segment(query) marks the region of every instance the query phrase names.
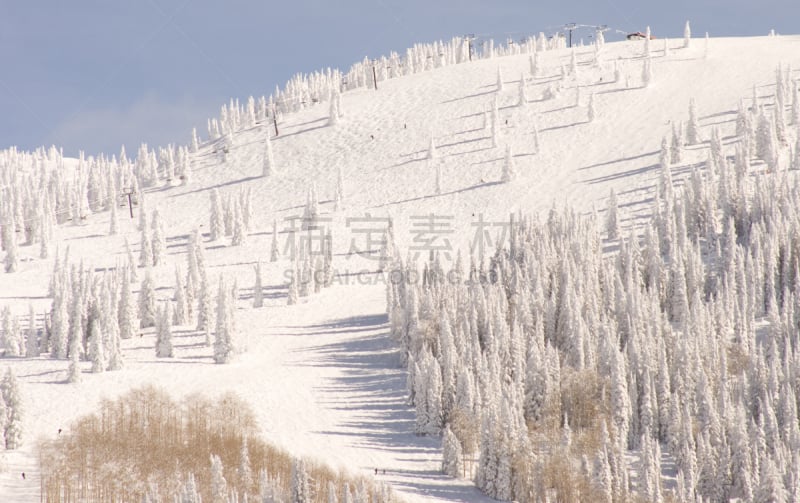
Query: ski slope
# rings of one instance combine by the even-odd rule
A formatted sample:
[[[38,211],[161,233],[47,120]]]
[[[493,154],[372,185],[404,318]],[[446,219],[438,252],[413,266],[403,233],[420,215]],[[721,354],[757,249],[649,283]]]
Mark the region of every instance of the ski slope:
[[[403,256],[410,247],[424,259],[432,242],[420,229],[425,216],[443,217],[448,234],[437,234],[435,243],[468,254],[479,216],[492,223],[490,247],[495,245],[510,212],[544,213],[552,206],[570,206],[580,213],[601,212],[611,189],[619,195],[623,228],[645,224],[658,171],[659,145],[676,120],[686,121],[689,99],[696,99],[705,138],[713,125],[719,127],[724,141],[731,141],[737,104],[742,97],[749,103],[754,85],[764,103],[772,103],[775,67],[781,64],[800,68],[800,36],[712,39],[707,43],[696,38],[686,50],[681,39],[668,40],[669,54],[664,55],[663,40],[653,41],[653,80],[647,88],[641,85],[643,41],[608,43],[602,50],[600,67],[593,65],[593,48],[577,48],[578,78],[567,77],[560,98],[543,100],[544,91],[570,63],[570,50],[541,52],[539,77],[530,76],[528,54],[481,60],[381,82],[378,90],[357,90],[342,94],[343,119],[330,127],[325,104],[284,116],[272,141],[278,174],[261,178],[264,137],[273,125],[265,124],[235,134],[233,150],[222,164],[208,141],[193,158],[194,172],[190,185],[150,189],[145,196],[148,210],[159,209],[164,220],[168,246],[167,264],[153,268],[160,298],[171,298],[176,263],[185,271],[185,246],[191,229],[208,230],[209,192],[217,187],[224,196],[248,187],[252,192],[253,224],[245,246],[204,242],[213,285],[221,272],[239,281],[238,328],[249,349],[230,365],[216,365],[193,326],[174,327],[175,358],[155,358],[153,328],[124,343],[125,369],[93,375],[85,361],[82,383],[64,384],[68,362],[43,357],[2,359],[0,365],[11,367],[21,381],[25,408],[24,447],[0,454],[0,502],[30,502],[39,500],[36,439],[51,438],[78,416],[93,411],[98,402],[145,383],[157,384],[179,397],[196,391],[214,395],[234,389],[254,408],[265,438],[298,455],[307,455],[353,473],[371,475],[390,484],[409,501],[491,501],[467,482],[440,476],[440,439],[414,436],[414,410],[406,404],[406,377],[388,334],[383,283],[378,280],[376,261],[356,254],[370,248],[364,229],[384,226],[367,219],[391,217]],[[283,253],[288,219],[300,216],[311,184],[315,183],[323,215],[333,233],[335,285],[288,307],[285,270],[292,268],[289,258],[269,263],[273,219],[278,221],[280,247]],[[125,260],[124,237],[137,255],[139,236],[135,220],[123,219],[120,235],[107,237],[109,213],[100,213],[79,226],[64,225],[56,230],[62,255],[67,246],[72,264],[81,261],[102,271]],[[51,307],[46,288],[54,261],[38,259],[38,247],[21,247],[20,272],[0,275],[0,301],[22,317],[31,303],[39,314]],[[265,307],[252,309],[253,265],[261,261],[265,280]],[[686,148],[683,165],[673,170],[677,180],[708,156],[704,145]],[[492,147],[491,130],[484,128],[484,115],[497,93],[500,122],[498,147]],[[507,144],[513,149],[517,178],[507,184],[499,181]],[[332,201],[340,167],[345,183],[344,209],[334,211]],[[528,104],[518,107],[520,75],[525,75]],[[435,161],[442,164],[442,192],[435,194]],[[592,93],[598,118],[588,123],[586,106]],[[436,144],[437,160],[427,160],[430,138]],[[504,91],[495,93],[498,67],[504,79]],[[533,149],[534,126],[539,128],[540,152]],[[582,101],[576,106],[576,84],[580,84]],[[624,77],[614,81],[615,63]]]

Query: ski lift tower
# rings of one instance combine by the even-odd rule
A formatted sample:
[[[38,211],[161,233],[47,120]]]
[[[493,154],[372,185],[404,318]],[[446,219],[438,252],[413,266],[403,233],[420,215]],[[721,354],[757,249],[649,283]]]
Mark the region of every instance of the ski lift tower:
[[[565,25],[564,26],[564,30],[569,32],[568,45],[569,48],[571,48],[572,42],[572,32],[577,28],[577,24],[575,23],[569,23]]]

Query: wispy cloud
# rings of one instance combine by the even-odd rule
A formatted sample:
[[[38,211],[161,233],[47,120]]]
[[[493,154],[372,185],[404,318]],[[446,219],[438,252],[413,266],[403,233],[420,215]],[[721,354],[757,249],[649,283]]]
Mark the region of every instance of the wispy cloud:
[[[99,150],[86,153],[95,154],[102,152],[109,154],[119,152],[120,146],[125,145],[128,152],[135,151],[139,144],[144,142],[151,146],[164,145],[168,143],[184,144],[188,143],[192,127],[197,127],[201,136],[205,131],[206,119],[212,115],[214,107],[207,103],[202,104],[191,98],[173,99],[166,100],[154,94],[150,94],[127,106],[107,106],[88,109],[60,123],[49,135],[48,143],[62,143],[69,146],[75,146],[75,152],[64,152],[73,156],[83,144]]]

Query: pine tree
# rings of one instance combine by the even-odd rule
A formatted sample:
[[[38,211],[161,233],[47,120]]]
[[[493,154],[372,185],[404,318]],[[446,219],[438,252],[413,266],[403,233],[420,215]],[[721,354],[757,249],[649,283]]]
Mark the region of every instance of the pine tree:
[[[97,321],[91,325],[89,343],[89,354],[88,356],[92,363],[91,371],[94,373],[101,373],[105,371],[107,367],[106,354],[106,350],[103,343],[104,338],[99,323]]]
[[[211,207],[210,212],[209,239],[212,241],[219,241],[224,235],[224,224],[221,197],[219,191],[215,187],[210,194],[210,203]]]
[[[80,325],[80,316],[78,316],[75,322],[75,328],[70,332],[69,343],[69,364],[67,381],[70,383],[78,383],[81,379],[80,359],[81,351],[81,346],[82,328]]]
[[[183,150],[182,162],[181,179],[184,186],[189,184],[192,180],[192,175],[193,169],[192,160],[185,146]]]
[[[200,278],[197,313],[197,330],[205,333],[205,345],[211,346],[211,329],[212,317],[211,296],[204,261],[200,267]]]
[[[6,217],[3,227],[3,241],[5,244],[6,255],[5,260],[5,272],[10,273],[17,272],[19,265],[18,250],[15,219],[13,215],[11,215]]]
[[[273,225],[271,246],[270,259],[271,262],[276,262],[279,258],[278,236],[277,227],[277,220],[273,220]]]
[[[220,276],[218,295],[217,299],[216,326],[214,346],[214,361],[219,364],[224,363],[230,363],[235,353],[233,326],[234,326],[233,315],[233,308],[230,304],[229,293],[226,286],[224,278]]]
[[[196,153],[199,149],[199,141],[196,128],[192,128],[191,139],[191,151],[192,153]]]
[[[237,471],[239,476],[239,484],[244,490],[244,495],[246,497],[254,483],[253,478],[253,470],[250,465],[250,454],[247,447],[247,437],[242,437],[242,446],[239,450],[239,467]]]
[[[328,496],[327,503],[339,503],[336,484],[332,480],[328,481],[327,490]]]
[[[263,291],[260,262],[257,262],[255,268],[255,282],[253,290],[253,308],[259,308],[263,306]]]
[[[227,482],[224,476],[224,471],[222,462],[219,456],[212,454],[210,458],[211,462],[211,503],[228,503],[228,487]]]
[[[291,480],[291,503],[311,503],[313,500],[311,481],[306,469],[305,462],[301,459],[297,458],[292,461]]]
[[[195,477],[193,473],[189,473],[186,482],[182,486],[180,494],[177,503],[201,503],[201,497],[198,491]]]
[[[152,216],[152,261],[154,266],[162,264],[164,261],[164,256],[166,252],[166,240],[162,221],[158,209],[154,209]]]
[[[117,309],[116,288],[109,284],[104,289],[101,302],[101,322],[103,327],[104,343],[104,347],[106,354],[107,365],[106,370],[113,371],[119,370],[123,368],[123,356],[121,350],[119,315]],[[119,278],[115,276],[114,280],[119,282]]]
[[[527,105],[528,98],[527,100],[525,85],[525,78],[524,74],[520,74],[519,95],[518,107],[523,108]]]
[[[684,45],[683,43],[684,48],[690,48],[691,36],[690,22],[687,20],[685,24],[684,31]]]
[[[152,275],[151,270],[148,268],[146,274],[141,286],[138,299],[140,327],[144,328],[155,326],[156,308],[156,301],[155,284]]]
[[[153,248],[146,217],[145,218],[141,230],[140,249],[139,266],[147,268],[153,266]]]
[[[596,110],[594,102],[594,93],[590,94],[589,99],[587,110],[588,122],[591,122],[590,123],[594,121],[596,117]]]
[[[134,283],[138,282],[138,276],[137,267],[133,264],[135,264],[134,256],[131,248],[128,241],[127,236],[125,238],[125,248],[127,260],[127,265],[129,272],[129,276],[128,278],[130,283]]]
[[[768,458],[762,468],[761,481],[755,495],[754,503],[785,503],[789,501],[787,492],[779,471],[777,469],[773,460]]]
[[[189,311],[188,307],[189,303],[187,297],[187,293],[183,283],[183,277],[179,267],[176,266],[175,273],[175,284],[173,298],[175,305],[173,321],[175,325],[186,325],[189,321]]]
[[[247,233],[244,221],[242,209],[238,200],[235,200],[232,205],[233,207],[233,234],[231,242],[232,246],[238,246],[243,245],[246,241]]]
[[[772,160],[772,155],[775,150],[775,144],[776,142],[772,122],[762,109],[759,114],[756,132],[756,146],[755,153],[756,157],[763,160],[769,164]]]
[[[170,302],[165,302],[159,311],[156,326],[156,357],[163,358],[169,358],[174,357],[174,352],[172,342],[172,334],[171,330],[172,320],[172,311]]]
[[[120,338],[125,339],[129,339],[135,335],[138,325],[135,308],[133,302],[133,295],[131,291],[129,278],[131,273],[131,267],[126,265],[123,269],[120,286],[120,298],[118,311],[119,329]]]
[[[682,124],[679,122],[673,122],[672,127],[672,132],[670,148],[671,157],[670,160],[670,164],[677,165],[682,162],[683,139],[682,134]]]
[[[51,358],[63,359],[67,357],[68,350],[69,330],[69,312],[68,310],[69,300],[66,289],[55,294],[52,311],[52,339]]]
[[[10,367],[6,371],[1,387],[2,397],[1,401],[5,403],[5,415],[0,421],[3,431],[4,444],[6,449],[13,450],[18,448],[22,445],[23,427],[23,407],[21,394],[18,382],[15,375]]]
[[[4,355],[7,357],[15,357],[23,354],[21,340],[20,328],[16,317],[12,317],[9,306],[5,306],[3,312],[3,335],[4,339],[3,344],[5,351]]]
[[[442,465],[442,472],[452,477],[458,478],[463,475],[463,457],[462,448],[459,440],[449,427],[448,425],[443,432],[442,447],[442,454],[443,458]]]

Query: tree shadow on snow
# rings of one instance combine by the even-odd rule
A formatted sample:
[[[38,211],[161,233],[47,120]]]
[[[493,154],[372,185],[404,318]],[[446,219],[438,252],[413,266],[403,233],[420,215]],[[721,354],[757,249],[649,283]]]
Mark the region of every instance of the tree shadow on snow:
[[[395,466],[362,466],[366,470],[380,469],[375,479],[387,482],[413,493],[455,501],[490,501],[481,495],[471,483],[455,481],[434,470],[425,469],[433,459],[438,463],[441,458],[441,439],[437,437],[418,436],[414,434],[415,416],[413,407],[406,400],[406,370],[400,366],[399,350],[389,335],[387,316],[382,313],[340,319],[308,327],[322,334],[359,331],[364,334],[344,340],[321,344],[303,349],[302,365],[340,368],[341,375],[322,381],[315,389],[320,403],[334,410],[345,411],[345,420],[339,421],[333,428],[315,433],[344,437],[354,445],[395,453],[397,462],[406,466],[416,462],[421,469],[401,469]]]

